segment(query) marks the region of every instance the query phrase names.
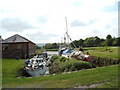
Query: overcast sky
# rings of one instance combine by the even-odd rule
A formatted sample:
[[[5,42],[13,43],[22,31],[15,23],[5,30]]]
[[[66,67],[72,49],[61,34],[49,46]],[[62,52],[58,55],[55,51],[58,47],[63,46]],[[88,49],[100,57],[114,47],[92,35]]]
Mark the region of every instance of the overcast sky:
[[[56,43],[61,41],[61,36],[63,36],[65,32],[65,15],[67,18],[68,24],[69,34],[73,40],[79,40],[80,38],[84,39],[88,37],[95,36],[99,36],[100,38],[104,38],[109,34],[110,34],[114,37],[118,37],[118,1],[120,0],[0,0],[0,35],[1,35],[3,39],[5,39],[15,34],[18,34],[27,38],[32,41],[36,43],[51,43],[56,42]]]

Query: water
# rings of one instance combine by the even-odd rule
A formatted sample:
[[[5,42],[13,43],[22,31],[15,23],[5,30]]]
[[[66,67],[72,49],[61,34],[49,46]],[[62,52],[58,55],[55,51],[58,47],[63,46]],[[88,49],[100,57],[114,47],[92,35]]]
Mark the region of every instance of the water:
[[[47,54],[50,55],[58,55],[58,52],[56,51],[48,51]]]

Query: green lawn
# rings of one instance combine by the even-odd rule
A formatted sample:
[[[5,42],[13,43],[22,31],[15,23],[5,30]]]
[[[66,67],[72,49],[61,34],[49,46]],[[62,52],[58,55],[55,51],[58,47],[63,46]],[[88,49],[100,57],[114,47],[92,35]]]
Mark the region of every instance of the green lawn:
[[[0,90],[2,87],[2,59],[0,59]]]
[[[119,58],[120,60],[120,56],[118,54],[118,48],[120,51],[120,47],[87,47],[89,48],[84,48],[85,50],[85,54],[87,52],[91,53],[89,54],[92,55],[102,57],[113,58],[117,58],[118,59]],[[105,49],[107,48],[107,50]]]
[[[118,88],[118,65],[115,65],[104,67],[92,69],[88,69],[84,70],[84,69],[80,71],[67,74],[60,74],[47,76],[35,77],[29,78],[25,77],[21,77],[21,76],[18,71],[21,68],[23,68],[25,60],[6,59],[3,59],[2,62],[2,71],[3,77],[2,84],[3,88],[71,88],[79,86],[89,86],[93,84],[97,84],[101,85],[96,87],[99,88]],[[108,47],[107,48],[109,50],[105,50],[106,48],[107,47],[88,47],[90,48],[85,48],[84,47],[85,51],[84,53],[88,52],[92,55],[98,56],[101,57],[116,58],[117,60],[118,56],[118,48]],[[22,78],[17,78],[20,77]]]
[[[80,71],[67,74],[59,74],[52,76],[54,75],[46,76],[37,77],[27,78],[28,77],[17,78],[17,76],[20,76],[17,71],[18,71],[19,68],[23,67],[24,63],[25,60],[21,60],[21,61],[13,59],[4,59],[2,60],[3,68],[3,88],[72,88],[78,86],[89,86],[96,83],[99,84],[103,84],[98,88],[102,87],[107,88],[117,88],[118,86],[118,66],[116,65],[105,67],[98,68],[92,69],[82,70]]]

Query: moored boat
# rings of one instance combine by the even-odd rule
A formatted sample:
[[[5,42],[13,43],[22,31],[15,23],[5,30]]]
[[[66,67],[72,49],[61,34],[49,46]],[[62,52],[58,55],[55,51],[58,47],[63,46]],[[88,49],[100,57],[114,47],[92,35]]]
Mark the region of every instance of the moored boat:
[[[47,54],[42,54],[44,55],[37,55],[32,58],[25,61],[25,68],[27,72],[30,76],[39,76],[45,74],[47,72],[48,74],[47,60],[48,60],[45,55]]]

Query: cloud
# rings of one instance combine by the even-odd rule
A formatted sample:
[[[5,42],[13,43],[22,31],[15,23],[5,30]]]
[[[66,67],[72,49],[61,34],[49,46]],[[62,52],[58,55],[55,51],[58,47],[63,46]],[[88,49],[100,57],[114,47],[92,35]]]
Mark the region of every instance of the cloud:
[[[29,38],[34,42],[53,42],[60,41],[62,35],[64,34],[65,30],[65,21],[64,17],[67,16],[68,20],[68,25],[69,33],[71,37],[73,40],[92,36],[97,35],[100,37],[105,38],[108,33],[114,36],[117,36],[118,18],[118,13],[116,9],[118,0],[1,0],[0,5],[0,22],[2,21],[0,28],[2,28],[2,30],[0,33],[3,37],[4,38],[6,38],[13,35],[17,33],[24,36],[29,39]]]
[[[39,20],[37,21],[43,24],[47,22],[48,21],[47,17],[43,16],[39,16],[37,19]]]
[[[111,28],[111,25],[105,25],[107,26],[104,28],[109,29]]]
[[[117,2],[115,3],[114,3],[111,5],[109,5],[103,8],[102,11],[107,12],[111,12],[118,11],[119,3]]]
[[[70,25],[71,27],[78,26],[86,26],[87,24],[83,22],[82,22],[79,20],[76,20],[72,21]]]
[[[56,42],[54,41],[58,42],[56,41],[56,37],[58,37],[58,36],[54,34],[45,34],[39,31],[40,32],[35,33],[31,34],[33,33],[29,34],[31,33],[25,33],[24,36],[25,36],[31,40],[35,41],[34,42],[38,43],[42,42],[40,43],[52,42]]]
[[[85,20],[80,21],[79,19],[74,19],[76,20],[71,21],[70,26],[73,27],[86,26],[93,24],[95,24],[99,22],[100,21],[96,18],[88,20],[87,21]]]
[[[1,21],[2,25],[1,25],[3,29],[5,29],[9,31],[13,31],[20,32],[26,29],[28,29],[35,28],[27,22],[24,21],[18,18],[6,18],[8,19],[4,19]]]
[[[99,32],[99,30],[94,30],[92,31],[94,34],[98,34]]]

